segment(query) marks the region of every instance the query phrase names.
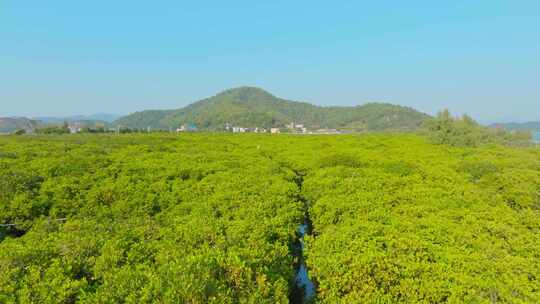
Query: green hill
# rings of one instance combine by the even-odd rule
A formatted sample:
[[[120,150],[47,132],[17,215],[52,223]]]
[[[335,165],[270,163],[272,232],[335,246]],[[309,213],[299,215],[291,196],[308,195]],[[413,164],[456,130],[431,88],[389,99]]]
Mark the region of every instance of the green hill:
[[[291,101],[279,98],[259,88],[251,87],[242,87],[224,91],[210,98],[204,99],[177,110],[156,110],[137,112],[121,118],[114,122],[113,125],[120,125],[131,128],[144,128],[148,127],[165,129],[187,123],[193,123],[203,130],[222,130],[227,123],[232,125],[251,128],[258,127],[282,127],[292,122],[304,124],[307,128],[331,128],[355,130],[412,130],[418,128],[429,116],[410,108],[384,103],[370,103],[359,106],[349,107],[323,107],[304,102]]]
[[[118,119],[111,124],[114,126],[120,126],[138,129],[142,129],[150,126],[153,128],[165,128],[172,127],[172,125],[168,126],[160,122],[166,117],[174,112],[174,110],[144,110],[146,111],[136,112]]]

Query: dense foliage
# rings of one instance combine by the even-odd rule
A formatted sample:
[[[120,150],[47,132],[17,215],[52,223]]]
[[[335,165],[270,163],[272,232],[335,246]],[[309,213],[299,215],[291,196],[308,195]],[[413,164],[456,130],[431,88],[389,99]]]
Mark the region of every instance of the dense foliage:
[[[285,303],[294,300],[298,234],[297,228],[307,214],[312,234],[305,237],[305,257],[310,276],[317,285],[317,303],[540,303],[540,150],[534,147],[514,148],[494,144],[477,147],[438,145],[425,136],[397,134],[330,136],[191,134],[60,135],[0,137],[0,225],[0,286],[0,303]]]
[[[311,274],[319,283],[319,298],[321,302],[338,303],[536,303],[540,301],[540,199],[540,153],[539,149],[517,150],[493,146],[474,149],[434,146],[417,137],[369,136],[360,140],[338,141],[317,153],[333,155],[314,162],[313,167],[320,166],[306,176],[303,192],[310,204],[310,213],[315,234],[307,239],[307,259]]]
[[[292,122],[301,123],[310,128],[335,128],[358,131],[373,130],[409,130],[418,129],[428,116],[413,109],[390,104],[374,103],[353,107],[320,107],[307,103],[290,101],[278,98],[260,88],[242,87],[225,91],[215,96],[197,102],[177,110],[148,111],[138,112],[119,119],[114,123],[132,128],[145,128],[149,126],[156,128],[168,128],[190,123],[196,124],[199,128],[207,130],[222,130],[227,123],[232,125],[252,128],[257,127],[282,127]]]
[[[1,227],[0,260],[0,303],[22,302],[57,303],[79,301],[85,303],[112,303],[124,301],[131,303],[163,302],[168,303],[246,302],[255,303],[288,302],[290,281],[294,276],[294,258],[290,253],[290,245],[295,241],[297,224],[303,216],[302,205],[297,199],[299,191],[291,170],[271,160],[255,148],[233,142],[221,137],[200,137],[190,138],[138,136],[78,136],[73,137],[1,138],[0,173],[0,223],[16,223],[16,226]]]
[[[519,130],[506,131],[505,129],[497,128],[490,128],[480,125],[470,117],[466,115],[459,117],[452,117],[448,110],[443,110],[435,117],[424,122],[431,140],[436,143],[454,146],[471,147],[489,144],[498,144],[510,146],[527,146],[532,144],[532,135],[529,131]]]
[[[68,127],[67,123],[65,123],[61,125],[53,125],[45,126],[35,129],[35,133],[40,134],[55,134],[57,135],[66,134],[70,133],[70,129]]]

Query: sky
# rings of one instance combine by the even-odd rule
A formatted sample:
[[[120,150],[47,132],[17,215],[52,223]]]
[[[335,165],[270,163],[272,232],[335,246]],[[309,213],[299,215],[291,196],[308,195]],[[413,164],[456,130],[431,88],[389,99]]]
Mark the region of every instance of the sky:
[[[127,114],[138,110],[179,108],[229,88],[247,85],[260,87],[279,97],[322,105],[354,105],[376,101],[387,102],[413,107],[430,115],[445,107],[455,114],[467,113],[482,122],[540,120],[540,1],[457,0],[453,1],[234,1],[144,1],[0,0],[0,116],[36,116],[105,113]]]

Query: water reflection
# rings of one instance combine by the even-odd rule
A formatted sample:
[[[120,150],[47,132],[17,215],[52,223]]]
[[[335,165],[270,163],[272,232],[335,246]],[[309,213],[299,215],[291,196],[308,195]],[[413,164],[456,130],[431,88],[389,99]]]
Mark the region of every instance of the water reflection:
[[[308,226],[309,225],[305,224],[300,225],[298,230],[300,235],[300,243],[301,249],[300,262],[300,266],[296,276],[296,282],[298,287],[304,291],[303,303],[309,303],[313,298],[315,294],[315,287],[313,283],[310,279],[305,262],[303,253],[304,247],[304,236],[308,231]]]

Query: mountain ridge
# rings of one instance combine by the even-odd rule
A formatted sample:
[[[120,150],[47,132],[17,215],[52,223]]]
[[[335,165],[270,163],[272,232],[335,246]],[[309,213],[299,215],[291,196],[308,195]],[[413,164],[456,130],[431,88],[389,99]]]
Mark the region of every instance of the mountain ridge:
[[[120,115],[103,113],[97,113],[99,114],[85,115],[77,115],[61,117],[51,116],[34,117],[30,118],[26,117],[0,117],[0,133],[5,134],[12,133],[18,130],[23,130],[27,133],[32,133],[37,129],[57,125],[61,125],[65,123],[73,124],[79,127],[94,127],[97,125],[105,126],[111,123],[114,119],[120,117]]]
[[[94,113],[96,114],[84,115],[58,116],[45,116],[33,117],[30,119],[34,120],[39,121],[46,124],[53,124],[67,122],[95,121],[104,122],[110,123],[124,116],[124,115],[115,114],[107,113]]]
[[[192,103],[182,108],[169,110],[147,110],[133,113],[114,121],[113,125],[142,129],[148,127],[163,129],[173,128],[181,124],[194,123],[200,128],[206,130],[222,130],[226,124],[252,128],[257,127],[267,128],[274,127],[283,127],[292,122],[303,124],[310,128],[332,128],[356,130],[413,130],[419,128],[423,122],[431,116],[411,108],[387,103],[370,103],[354,106],[320,106],[305,102],[287,100],[276,96],[258,87],[243,86],[222,91],[215,95]]]
[[[24,117],[0,117],[0,133],[11,133],[18,130],[24,130],[27,132],[33,132],[38,126],[38,122],[34,120]]]

